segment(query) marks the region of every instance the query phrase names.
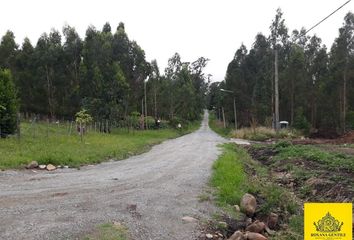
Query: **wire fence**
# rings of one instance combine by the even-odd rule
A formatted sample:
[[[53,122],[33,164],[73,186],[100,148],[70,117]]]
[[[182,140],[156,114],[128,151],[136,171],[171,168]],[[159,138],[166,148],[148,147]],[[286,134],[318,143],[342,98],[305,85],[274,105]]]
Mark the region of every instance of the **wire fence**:
[[[114,120],[109,120],[105,119],[84,124],[79,123],[73,120],[61,119],[49,119],[48,117],[37,114],[36,115],[28,116],[18,113],[16,130],[14,135],[19,139],[25,137],[36,138],[62,136],[71,136],[84,135],[88,133],[109,134],[109,133],[130,132],[138,131],[146,129],[159,129],[168,127],[167,121],[158,121],[150,116],[146,117],[140,116],[130,116],[124,119]]]

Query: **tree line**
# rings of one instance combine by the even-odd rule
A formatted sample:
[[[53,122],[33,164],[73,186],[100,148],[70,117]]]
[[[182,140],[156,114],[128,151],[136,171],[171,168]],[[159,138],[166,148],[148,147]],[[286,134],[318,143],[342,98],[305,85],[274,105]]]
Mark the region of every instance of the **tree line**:
[[[331,131],[343,133],[350,128],[354,128],[354,19],[354,14],[350,12],[345,16],[343,24],[329,51],[317,35],[310,36],[306,34],[306,29],[294,30],[290,33],[285,23],[282,12],[279,8],[270,26],[270,32],[268,36],[258,33],[252,46],[249,50],[242,44],[235,54],[228,66],[225,78],[222,82],[211,83],[209,90],[209,108],[218,111],[223,108],[227,121],[234,122],[233,97],[236,101],[238,126],[248,126],[255,124],[274,126],[276,107],[276,86],[279,86],[279,120],[287,120],[293,127],[308,130],[313,129]],[[275,71],[275,60],[277,56],[278,71]],[[278,72],[279,83],[276,85],[275,76]],[[233,92],[224,92],[219,89],[225,89]]]
[[[112,31],[110,24],[106,23],[100,31],[93,26],[89,26],[84,39],[80,38],[74,27],[67,25],[63,27],[62,33],[54,29],[47,33],[42,34],[34,46],[27,37],[19,47],[16,43],[14,33],[8,30],[2,38],[0,44],[0,81],[9,82],[7,87],[1,87],[0,96],[0,125],[3,131],[13,132],[15,121],[10,124],[5,118],[16,119],[15,115],[18,110],[26,116],[33,114],[40,114],[49,119],[65,118],[71,120],[80,109],[86,109],[96,121],[117,120],[144,113],[145,99],[147,112],[151,117],[169,120],[176,119],[190,121],[198,119],[205,104],[204,97],[207,87],[208,76],[202,72],[209,60],[202,57],[191,63],[182,61],[178,53],[174,54],[169,61],[165,73],[161,74],[156,59],[149,63],[146,59],[144,51],[137,42],[129,39],[123,23],[119,23],[115,31]],[[6,111],[11,113],[9,118]],[[1,95],[8,95],[6,99]]]

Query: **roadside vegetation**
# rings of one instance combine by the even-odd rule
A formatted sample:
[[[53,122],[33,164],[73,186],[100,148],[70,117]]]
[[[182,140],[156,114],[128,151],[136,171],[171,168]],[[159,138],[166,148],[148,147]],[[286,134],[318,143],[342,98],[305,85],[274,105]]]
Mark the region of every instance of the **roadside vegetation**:
[[[217,217],[219,221],[224,221],[228,223],[228,229],[217,229],[224,233],[228,237],[237,230],[240,230],[247,218],[241,213],[235,209],[234,205],[240,205],[240,200],[245,193],[249,193],[255,196],[258,203],[258,207],[254,217],[258,219],[266,219],[269,214],[276,213],[279,217],[280,221],[278,227],[279,232],[275,233],[269,239],[302,239],[302,221],[301,208],[299,203],[295,197],[287,191],[287,189],[269,180],[270,170],[258,162],[253,160],[245,149],[234,144],[222,144],[223,153],[213,166],[213,174],[211,180],[211,185],[215,188],[217,204],[223,208],[226,214]]]
[[[87,164],[95,164],[109,159],[118,160],[126,158],[132,155],[138,154],[149,150],[151,146],[159,143],[167,139],[174,138],[198,129],[200,125],[200,121],[196,121],[191,123],[186,123],[181,129],[167,128],[156,130],[131,130],[119,128],[112,129],[110,134],[96,132],[92,130],[85,135],[82,142],[79,135],[74,128],[70,134],[70,125],[64,125],[41,123],[34,124],[26,123],[21,123],[21,136],[19,140],[16,136],[0,139],[0,169],[20,168],[25,165],[34,160],[40,164],[67,165],[71,167],[77,167]]]
[[[221,232],[228,237],[237,230],[244,231],[247,217],[234,206],[240,204],[240,200],[246,192],[256,197],[258,206],[255,215],[251,218],[266,222],[270,213],[274,213],[279,216],[279,221],[273,231],[265,232],[269,239],[291,239],[298,240],[303,239],[303,212],[302,207],[304,202],[354,202],[354,152],[351,145],[301,145],[282,140],[274,144],[254,144],[250,146],[239,146],[232,144],[225,144],[221,146],[223,151],[218,160],[214,163],[211,183],[215,191],[215,201],[224,211],[216,216],[216,222],[227,222],[227,228],[221,227],[216,223],[209,224],[209,231]]]
[[[215,112],[210,111],[209,118],[209,124],[212,130],[224,137],[235,138],[245,139],[255,141],[264,141],[274,139],[292,139],[300,136],[303,132],[293,129],[282,129],[277,132],[273,129],[268,127],[258,126],[254,127],[242,128],[235,131],[235,128],[229,127],[233,124],[227,123],[225,128],[223,122],[217,118]]]
[[[114,222],[115,223],[108,223],[100,225],[91,233],[85,236],[82,240],[127,240],[129,239],[128,235],[128,231],[127,228],[122,225],[118,223]]]
[[[215,132],[224,137],[230,137],[230,133],[232,129],[228,127],[224,127],[223,122],[217,119],[214,111],[209,111],[209,127]]]

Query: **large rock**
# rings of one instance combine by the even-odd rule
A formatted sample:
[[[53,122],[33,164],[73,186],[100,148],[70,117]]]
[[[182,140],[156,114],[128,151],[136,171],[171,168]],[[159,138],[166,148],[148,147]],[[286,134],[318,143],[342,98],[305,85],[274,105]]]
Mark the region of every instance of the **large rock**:
[[[206,238],[209,239],[213,239],[213,235],[208,233],[207,235],[206,233]]]
[[[278,219],[279,219],[278,215],[274,213],[270,213],[269,217],[268,215],[267,226],[271,229],[275,229],[278,224]]]
[[[241,231],[237,231],[227,240],[244,240],[246,239],[244,235]]]
[[[54,165],[50,164],[49,163],[46,167],[46,168],[48,171],[52,171],[56,169],[56,167]]]
[[[33,169],[38,167],[39,166],[37,161],[32,161],[25,167],[28,169]]]
[[[46,165],[42,165],[44,164],[40,165],[39,164],[39,169],[43,170],[46,169]]]
[[[241,211],[245,213],[245,214],[249,216],[253,216],[256,210],[257,205],[256,198],[252,195],[247,193],[242,197],[240,205]]]
[[[245,239],[252,240],[267,240],[267,238],[261,234],[252,232],[246,232],[245,237],[247,238]]]
[[[258,233],[260,233],[264,231],[266,226],[265,223],[261,222],[258,220],[257,220],[251,224],[252,225],[247,226],[246,231]]]

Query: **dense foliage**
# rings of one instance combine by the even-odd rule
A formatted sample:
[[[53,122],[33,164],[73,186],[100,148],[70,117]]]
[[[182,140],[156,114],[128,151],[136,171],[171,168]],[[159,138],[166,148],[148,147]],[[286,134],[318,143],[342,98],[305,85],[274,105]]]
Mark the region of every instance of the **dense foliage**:
[[[100,31],[92,26],[88,27],[85,38],[81,39],[75,29],[67,25],[63,27],[63,34],[53,29],[49,34],[43,33],[34,47],[27,37],[20,48],[16,43],[14,34],[9,30],[2,38],[0,45],[0,68],[11,71],[18,92],[20,104],[20,111],[27,116],[39,113],[42,117],[51,119],[64,118],[73,120],[75,113],[82,109],[86,109],[95,121],[114,121],[128,118],[132,115],[145,113],[144,108],[145,104],[144,89],[146,92],[147,114],[156,118],[172,119],[176,118],[190,121],[198,119],[204,106],[204,97],[207,86],[207,78],[202,72],[207,63],[207,59],[201,58],[192,63],[184,63],[177,53],[170,59],[164,75],[160,75],[157,61],[147,62],[145,58],[145,52],[136,42],[129,39],[124,24],[120,22],[115,32],[107,22]]]
[[[279,104],[280,120],[286,120],[294,127],[307,129],[311,128],[322,129],[333,129],[343,133],[348,127],[353,126],[354,96],[354,14],[350,12],[345,16],[343,25],[339,30],[339,34],[328,52],[326,46],[321,44],[321,40],[317,35],[311,36],[305,35],[306,29],[295,30],[289,35],[280,9],[278,9],[275,18],[272,22],[269,36],[258,33],[250,50],[243,45],[237,50],[233,59],[229,64],[224,81],[211,84],[209,91],[209,109],[214,108],[218,115],[222,117],[221,108],[224,107],[226,119],[230,122],[234,122],[233,103],[233,97],[235,97],[237,108],[237,120],[239,125],[246,126],[257,124],[272,126],[275,111],[274,70],[274,55],[276,49],[278,53],[279,87]],[[233,91],[233,93],[223,92],[219,89],[225,89]]]
[[[11,74],[9,70],[0,70],[0,137],[3,137],[14,132],[16,128],[17,122],[17,112],[18,104],[14,85]]]

